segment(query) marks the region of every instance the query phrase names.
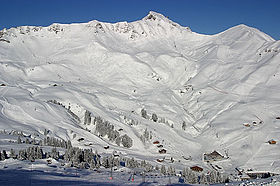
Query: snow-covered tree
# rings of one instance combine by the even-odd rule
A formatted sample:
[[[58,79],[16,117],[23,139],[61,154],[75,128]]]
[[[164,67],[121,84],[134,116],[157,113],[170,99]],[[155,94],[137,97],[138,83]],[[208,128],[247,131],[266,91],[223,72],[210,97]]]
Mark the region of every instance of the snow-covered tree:
[[[98,169],[99,169],[101,164],[100,160],[100,156],[97,151],[96,149],[93,159],[95,163],[95,167]]]
[[[78,167],[80,168],[78,169],[88,169],[90,167],[88,163],[86,162],[81,162]]]
[[[0,152],[0,160],[2,161],[6,159],[5,156],[6,155],[2,152]]]
[[[71,142],[69,139],[66,143],[66,141],[62,139],[62,140],[52,137],[46,137],[48,138],[44,138],[43,143],[41,143],[42,145],[49,146],[57,147],[68,148],[72,146],[71,143]]]
[[[88,163],[89,164],[90,164],[93,158],[94,154],[92,151],[92,149],[84,149],[84,161]]]
[[[22,143],[20,136],[18,136],[17,143],[20,144]]]
[[[66,146],[67,149],[72,147],[71,141],[69,140],[68,139]]]
[[[122,136],[121,141],[123,146],[127,148],[128,148],[132,147],[133,143],[133,140],[126,134]]]
[[[10,158],[16,159],[17,157],[17,156],[14,149],[11,149],[10,152]]]
[[[52,148],[51,152],[49,154],[48,152],[48,157],[58,160],[59,158],[59,152],[55,149],[57,148]]]
[[[169,175],[175,175],[176,173],[176,171],[174,167],[170,166],[169,165],[167,172]]]
[[[130,159],[128,158],[126,162],[127,167],[132,168],[136,168],[140,166],[140,165],[133,157]]]
[[[96,164],[95,164],[94,160],[91,160],[89,165],[90,167],[90,169],[92,169],[96,168]]]
[[[196,174],[192,171],[189,171],[188,176],[188,180],[187,178],[188,182],[188,183],[195,184],[198,182],[198,178]]]
[[[217,171],[216,173],[215,171],[216,175],[215,183],[223,183],[223,181],[221,173]]]
[[[84,124],[87,125],[91,124],[91,114],[87,109],[85,112],[84,120]]]
[[[46,136],[49,132],[47,129],[44,129],[44,135]]]
[[[158,171],[159,169],[158,165],[156,165],[155,170]]]
[[[94,120],[94,122],[96,126],[94,134],[100,136],[100,137],[104,137],[107,136],[110,141],[116,141],[114,142],[118,145],[122,144],[125,147],[130,148],[132,145],[132,139],[126,135],[122,136],[120,136],[120,133],[116,130],[114,129],[114,125],[110,124],[110,122],[106,121],[102,121],[104,120],[100,117],[95,117]]]
[[[27,155],[26,150],[19,150],[18,159],[21,160],[26,160],[27,159]]]
[[[203,172],[200,177],[200,183],[198,184],[207,184],[207,178],[205,174]]]
[[[146,110],[143,108],[141,111],[141,116],[146,119],[148,119],[148,116]]]
[[[160,173],[165,175],[166,173],[166,169],[164,165],[162,165],[160,171]]]
[[[149,133],[147,129],[147,127],[144,132],[144,135],[145,139],[149,139]]]
[[[186,122],[184,120],[182,124],[182,129],[185,130],[186,128]]]
[[[76,149],[75,152],[75,153],[72,159],[73,163],[78,165],[79,164],[84,161],[84,155],[82,150],[78,148],[74,148]]]
[[[30,141],[27,137],[25,141],[26,144],[30,144]]]
[[[185,168],[184,172],[183,173],[185,180],[186,184],[187,183],[195,184],[197,181],[197,177],[193,171],[188,168]]]
[[[216,183],[217,181],[217,175],[216,171],[211,171],[209,175],[209,182],[212,183]]]
[[[113,128],[110,130],[109,131],[108,137],[110,141],[114,141],[120,136],[119,132],[115,130]]]
[[[39,147],[37,146],[35,151],[35,155],[36,157],[34,158],[38,159],[42,159],[43,157],[43,150]]]
[[[158,118],[156,114],[154,112],[152,115],[152,120],[155,122],[157,122]]]
[[[28,160],[33,161],[36,159],[35,154],[35,148],[33,147],[28,147],[27,151],[26,149],[27,158]]]
[[[108,156],[104,157],[103,156],[102,162],[102,166],[106,168],[109,168],[111,163]]]
[[[140,137],[142,142],[145,143],[147,142],[145,141],[148,141],[150,137],[150,133],[148,132],[147,128],[146,128],[143,134],[144,135],[140,135],[142,136]]]
[[[36,145],[36,141],[35,138],[32,138],[31,143],[32,145]]]

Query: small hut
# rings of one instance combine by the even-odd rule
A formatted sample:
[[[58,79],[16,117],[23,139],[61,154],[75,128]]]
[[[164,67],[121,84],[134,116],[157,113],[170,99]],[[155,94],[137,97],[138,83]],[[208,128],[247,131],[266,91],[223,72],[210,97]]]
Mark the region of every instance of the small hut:
[[[109,149],[109,146],[104,146],[104,149]]]
[[[163,148],[163,145],[159,144],[161,145],[157,145],[158,148]]]
[[[163,162],[165,160],[163,159],[157,159],[157,162]]]
[[[158,141],[154,141],[153,144],[159,144],[161,142]]]
[[[47,161],[47,164],[52,164],[52,160],[50,159],[45,160]]]
[[[278,143],[274,140],[272,139],[267,142],[270,144],[274,144]]]
[[[202,172],[203,170],[204,169],[198,166],[194,166],[190,168],[192,170],[198,172]]]
[[[225,159],[225,157],[221,155],[221,154],[216,151],[214,151],[208,154],[206,152],[204,155],[204,161],[210,162],[211,161],[217,161]]]
[[[240,176],[241,181],[244,181],[252,179],[251,178],[251,177],[244,173]]]
[[[159,151],[160,154],[165,154],[166,152],[166,150],[164,149],[162,149],[160,150]]]
[[[77,141],[79,142],[84,141],[84,138],[79,138]]]

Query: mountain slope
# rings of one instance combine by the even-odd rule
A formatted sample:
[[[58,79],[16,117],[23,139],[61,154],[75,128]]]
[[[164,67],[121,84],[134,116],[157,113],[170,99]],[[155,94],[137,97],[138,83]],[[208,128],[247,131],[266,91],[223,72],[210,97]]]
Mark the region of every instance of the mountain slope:
[[[278,115],[279,106],[277,97],[279,88],[279,41],[275,41],[269,36],[256,29],[243,25],[236,26],[216,35],[203,35],[192,32],[189,27],[183,27],[156,12],[150,12],[145,18],[135,22],[105,23],[97,21],[79,24],[54,24],[47,27],[38,27],[26,26],[0,31],[0,83],[7,85],[0,87],[0,105],[1,109],[0,120],[1,129],[22,131],[42,134],[45,128],[50,130],[52,135],[71,140],[75,145],[82,146],[86,143],[93,142],[92,148],[108,154],[114,150],[121,151],[136,157],[153,161],[159,157],[169,156],[174,157],[176,166],[197,164],[208,165],[202,163],[202,154],[216,150],[222,153],[227,152],[230,158],[220,163],[226,172],[240,166],[262,170],[279,171],[279,144],[272,146],[266,143],[270,139],[279,140],[279,130],[280,122],[275,119]],[[133,139],[133,146],[129,149],[119,146],[105,138],[98,137],[84,129],[95,130],[95,125],[84,126],[83,122],[85,110],[91,111],[92,117],[100,116],[114,125],[116,129],[122,129],[121,134],[126,134]],[[154,122],[141,117],[141,111],[144,107],[150,118],[155,112],[162,122]],[[151,143],[155,140],[159,140],[167,151],[167,155],[159,155],[157,147]],[[55,99],[67,107],[80,118],[81,122],[76,119],[65,109],[59,105],[48,102]],[[152,133],[152,139],[143,144],[140,137],[146,129]],[[77,142],[79,136],[86,138],[84,143]],[[192,156],[192,161],[185,161],[182,157]],[[111,146],[110,150],[102,149],[107,143]],[[129,125],[132,118],[139,125]],[[186,124],[186,129],[182,130],[183,120]],[[245,127],[243,123],[250,123],[251,127]],[[73,131],[77,134],[78,138],[73,138]]]

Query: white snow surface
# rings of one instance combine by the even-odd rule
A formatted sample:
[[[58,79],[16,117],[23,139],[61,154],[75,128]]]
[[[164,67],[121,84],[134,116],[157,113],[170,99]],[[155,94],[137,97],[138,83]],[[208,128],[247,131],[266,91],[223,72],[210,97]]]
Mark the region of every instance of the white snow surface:
[[[173,157],[176,162],[171,165],[181,168],[187,166],[197,165],[211,169],[202,159],[203,154],[216,150],[224,156],[227,151],[229,158],[216,163],[226,172],[233,172],[236,167],[261,171],[280,173],[280,134],[280,120],[275,119],[280,116],[280,84],[280,42],[254,28],[242,24],[215,35],[204,35],[192,32],[190,28],[182,26],[155,12],[151,12],[141,20],[133,22],[106,23],[94,20],[87,23],[75,24],[53,24],[47,27],[24,26],[2,30],[0,36],[0,83],[7,86],[0,86],[0,129],[22,131],[26,133],[43,135],[44,129],[50,130],[50,135],[66,140],[70,139],[75,147],[88,148],[83,144],[92,143],[90,147],[102,153],[110,153],[114,150],[119,151],[123,154],[138,159],[145,159],[158,165],[155,159]],[[114,125],[116,130],[122,128],[121,134],[126,134],[133,139],[133,146],[128,149],[111,142],[106,138],[101,138],[85,130],[87,128],[94,131],[94,125],[85,126],[83,122],[85,110],[89,110],[93,116],[100,116]],[[159,118],[164,118],[169,124],[156,122],[142,118],[140,112],[143,107],[150,116],[155,112]],[[47,102],[49,100],[58,100],[80,117],[80,123],[72,117],[63,107]],[[146,128],[153,133],[153,139],[143,144],[140,138]],[[158,139],[168,154],[159,154],[156,146],[151,143]],[[126,124],[128,119],[138,120],[138,125]],[[272,139],[276,140],[277,144],[271,145],[266,142]],[[183,120],[187,125],[186,130],[182,130]],[[81,137],[86,138],[82,143],[76,140]],[[191,160],[185,160],[182,156],[187,157],[192,156]],[[246,127],[243,123],[248,123],[251,127]],[[107,150],[103,149],[107,145],[111,147]],[[73,138],[74,132],[78,137]]]

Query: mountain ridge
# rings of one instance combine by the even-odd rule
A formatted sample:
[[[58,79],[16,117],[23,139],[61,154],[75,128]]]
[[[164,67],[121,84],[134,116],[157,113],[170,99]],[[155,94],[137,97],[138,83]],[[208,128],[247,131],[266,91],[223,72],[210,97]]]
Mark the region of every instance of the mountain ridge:
[[[252,27],[250,27],[244,24],[237,25],[222,32],[217,34],[209,35],[199,34],[191,31],[189,27],[184,27],[172,21],[165,16],[159,13],[152,11],[150,11],[146,16],[139,20],[130,22],[122,21],[124,22],[108,23],[96,20],[93,20],[86,23],[74,23],[68,24],[54,23],[48,26],[43,27],[41,26],[25,26],[13,27],[8,29],[4,29],[0,31],[2,33],[2,37],[9,32],[15,31],[19,31],[22,35],[30,32],[30,30],[36,31],[40,31],[42,29],[46,29],[53,32],[58,33],[69,27],[78,26],[83,25],[87,27],[95,27],[95,32],[104,32],[104,28],[102,27],[102,23],[109,30],[113,30],[113,31],[122,33],[126,33],[130,31],[133,32],[131,36],[132,40],[135,36],[136,38],[135,34],[147,36],[147,34],[152,32],[148,30],[146,33],[143,29],[143,24],[146,25],[148,24],[149,27],[156,27],[160,26],[160,23],[166,23],[171,25],[171,30],[175,28],[179,29],[181,33],[182,32],[186,31],[200,35],[206,36],[210,36],[221,35],[224,33],[230,32],[232,30],[236,31],[237,29],[241,31],[244,30],[248,32],[252,32],[259,35],[259,37],[264,39],[268,41],[276,41],[266,34]],[[133,29],[140,26],[137,24],[140,24],[142,29],[140,34],[140,31],[137,32]],[[156,25],[154,24],[151,25],[150,23],[156,23]],[[107,27],[112,27],[110,28]]]

